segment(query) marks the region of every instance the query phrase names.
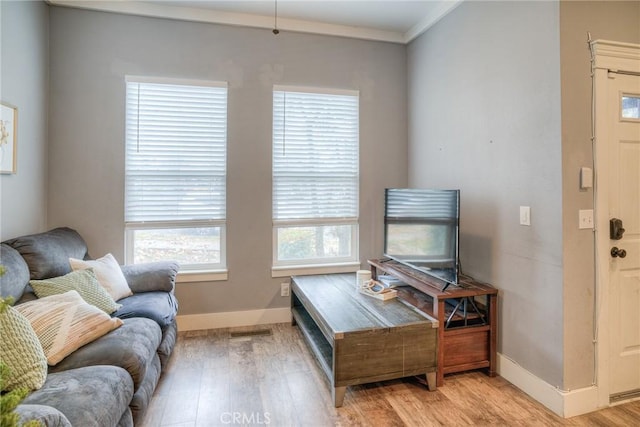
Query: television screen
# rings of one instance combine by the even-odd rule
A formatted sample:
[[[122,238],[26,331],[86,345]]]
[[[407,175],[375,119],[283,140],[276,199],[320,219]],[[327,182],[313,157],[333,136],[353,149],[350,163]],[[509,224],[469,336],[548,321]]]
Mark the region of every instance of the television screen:
[[[457,284],[458,278],[459,197],[459,190],[399,189],[385,189],[384,255],[448,283]]]

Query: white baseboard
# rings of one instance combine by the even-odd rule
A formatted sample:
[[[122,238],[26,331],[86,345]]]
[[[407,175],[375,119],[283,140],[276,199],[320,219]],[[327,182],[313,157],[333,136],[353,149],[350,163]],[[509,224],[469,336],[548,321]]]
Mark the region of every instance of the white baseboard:
[[[528,371],[512,360],[498,352],[497,357],[497,368],[498,374],[558,415],[564,418],[568,418],[601,409],[598,405],[598,386],[591,386],[575,390],[565,391],[561,390],[556,387],[549,384]]]
[[[189,315],[177,315],[178,331],[184,331],[221,328],[226,327],[249,326],[276,323],[285,323],[291,321],[291,308],[283,308],[229,312],[210,313]]]

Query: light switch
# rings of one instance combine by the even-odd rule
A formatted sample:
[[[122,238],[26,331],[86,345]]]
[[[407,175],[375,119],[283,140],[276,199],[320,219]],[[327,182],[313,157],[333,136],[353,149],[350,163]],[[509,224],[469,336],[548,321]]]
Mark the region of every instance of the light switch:
[[[580,187],[581,189],[585,189],[592,188],[593,186],[593,172],[591,168],[586,167],[582,167],[580,170]]]
[[[530,226],[531,225],[530,212],[530,207],[528,206],[520,206],[520,225]]]

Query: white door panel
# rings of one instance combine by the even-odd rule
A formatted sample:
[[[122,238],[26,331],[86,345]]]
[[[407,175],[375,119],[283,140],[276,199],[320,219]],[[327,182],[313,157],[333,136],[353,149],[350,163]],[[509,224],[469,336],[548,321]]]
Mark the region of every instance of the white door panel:
[[[626,251],[626,256],[610,257],[610,264],[610,365],[611,383],[610,394],[617,394],[636,390],[640,390],[640,122],[634,109],[623,110],[622,97],[640,97],[640,77],[620,74],[611,74],[609,81],[608,100],[610,127],[609,151],[610,155],[609,174],[609,217],[622,220],[625,232],[621,240],[610,240],[610,249],[615,248]]]

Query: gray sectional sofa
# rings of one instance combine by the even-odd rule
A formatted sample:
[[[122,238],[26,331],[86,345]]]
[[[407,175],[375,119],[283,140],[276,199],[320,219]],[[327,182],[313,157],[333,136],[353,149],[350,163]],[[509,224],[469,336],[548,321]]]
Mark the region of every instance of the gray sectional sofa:
[[[140,422],[148,406],[161,374],[166,367],[176,342],[177,332],[176,316],[178,307],[174,292],[178,264],[170,262],[158,262],[120,267],[134,295],[116,301],[123,306],[111,315],[123,319],[122,326],[78,349],[54,366],[49,366],[45,383],[41,388],[30,393],[17,408],[22,420],[39,419],[46,426],[131,426]],[[13,297],[17,305],[36,298],[28,281],[61,276],[71,272],[69,258],[90,259],[85,241],[76,231],[69,228],[57,228],[47,232],[9,239],[0,245],[0,263],[5,266],[5,273],[0,279],[0,295]]]

